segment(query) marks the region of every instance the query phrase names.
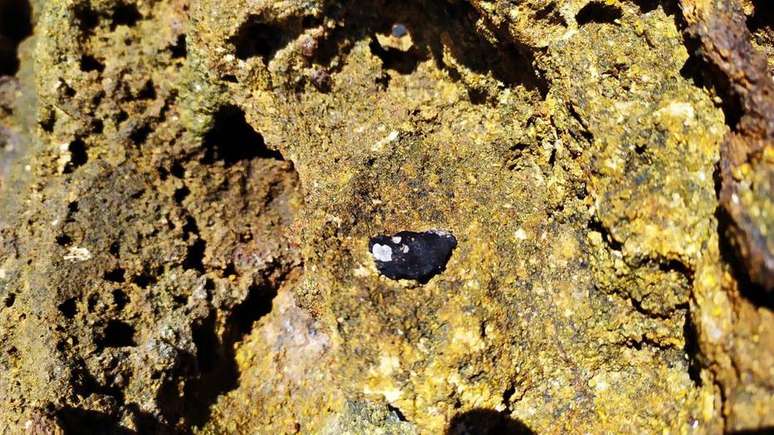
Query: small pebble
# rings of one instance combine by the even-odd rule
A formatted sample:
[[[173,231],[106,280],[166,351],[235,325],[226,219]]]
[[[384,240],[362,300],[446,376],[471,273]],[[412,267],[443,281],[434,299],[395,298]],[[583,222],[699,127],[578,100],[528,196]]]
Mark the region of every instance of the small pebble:
[[[369,250],[374,259],[375,265],[381,274],[391,279],[407,279],[425,283],[434,276],[443,271],[457,244],[456,238],[449,232],[437,230],[431,230],[424,232],[403,231],[390,236],[381,235],[371,238],[369,242]]]
[[[310,36],[304,36],[300,43],[300,49],[302,56],[308,58],[312,58],[315,54],[318,47],[318,41],[314,38]]]
[[[330,91],[332,83],[332,79],[329,73],[322,69],[317,69],[312,72],[311,79],[312,84],[319,90],[322,92],[326,92]]]
[[[404,36],[408,33],[408,30],[405,25],[404,25],[400,23],[397,23],[392,26],[391,34],[395,37],[400,38]]]

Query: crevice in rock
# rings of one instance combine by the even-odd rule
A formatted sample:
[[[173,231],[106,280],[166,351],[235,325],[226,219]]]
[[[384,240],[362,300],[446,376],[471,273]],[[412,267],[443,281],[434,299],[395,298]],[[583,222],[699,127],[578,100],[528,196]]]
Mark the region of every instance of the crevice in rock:
[[[682,303],[675,306],[670,309],[663,312],[656,312],[648,309],[643,306],[643,299],[638,299],[625,291],[621,289],[617,289],[613,292],[621,298],[630,302],[635,311],[641,315],[652,319],[667,320],[673,316],[676,312],[688,309],[688,303]]]
[[[193,337],[197,350],[197,364],[200,375],[186,384],[184,405],[186,420],[194,426],[201,427],[209,418],[209,407],[220,395],[225,394],[238,386],[239,371],[235,359],[235,344],[241,341],[259,319],[271,312],[272,302],[277,293],[277,288],[252,286],[245,300],[232,309],[226,321],[223,336],[217,337],[217,320],[214,313],[193,328]]]
[[[746,266],[738,254],[739,250],[734,247],[732,243],[732,238],[728,236],[729,232],[732,228],[731,219],[723,207],[719,207],[716,213],[716,217],[718,224],[718,231],[721,236],[719,241],[722,260],[728,267],[736,282],[739,293],[756,306],[765,307],[774,311],[774,298],[759,284],[753,282]]]
[[[774,51],[774,9],[769,1],[763,0],[752,0],[754,8],[753,13],[747,19],[747,26],[752,35],[752,38],[756,45],[766,52],[768,59],[768,70],[770,75],[774,76],[774,66],[771,61]]]
[[[113,257],[118,258],[120,254],[120,242],[116,241],[115,241],[110,244],[109,248],[109,252]]]
[[[61,234],[57,236],[56,237],[56,242],[59,246],[66,247],[71,245],[72,241],[71,237],[70,237],[66,234]]]
[[[666,273],[673,272],[685,277],[689,282],[693,281],[694,272],[689,266],[682,262],[678,260],[674,259],[655,261],[657,266],[660,271]]]
[[[88,34],[92,32],[99,24],[99,15],[87,4],[79,3],[74,10],[74,18],[80,29],[83,33]]]
[[[723,111],[726,124],[731,130],[736,130],[739,123],[743,115],[742,103],[740,98],[733,96],[730,88],[731,84],[724,76],[723,72],[715,65],[704,60],[699,54],[699,43],[694,38],[686,37],[685,44],[689,57],[684,64],[680,71],[681,76],[687,80],[691,81],[697,86],[724,97],[719,100],[715,100],[719,107]]]
[[[118,26],[134,27],[143,17],[136,5],[128,2],[119,2],[109,9],[101,9],[97,10],[87,3],[78,3],[73,11],[75,20],[83,33],[90,36],[104,19],[108,23],[110,31],[114,31]]]
[[[593,141],[593,134],[590,130],[586,122],[582,117],[573,104],[567,104],[566,106],[569,113],[572,117],[579,124],[580,128],[571,130],[573,133],[577,131],[580,133],[581,137],[590,143],[594,142]]]
[[[74,356],[73,367],[73,392],[79,396],[86,398],[95,394],[107,396],[113,401],[115,405],[119,405],[123,404],[125,399],[124,392],[118,387],[114,385],[108,385],[100,383],[88,369],[84,360],[79,356]]]
[[[643,336],[638,339],[629,339],[622,343],[627,347],[640,351],[647,347],[661,351],[665,351],[677,349],[674,345],[670,344],[665,344],[650,338]]]
[[[512,407],[511,402],[516,392],[516,384],[510,384],[503,393],[502,400],[505,407],[505,411],[511,412],[510,411]]]
[[[190,216],[186,216],[185,221],[181,229],[182,231],[182,240],[187,241],[191,239],[191,236],[197,236],[198,238],[199,232],[198,225],[193,217],[189,215]]]
[[[687,312],[684,327],[684,351],[688,359],[688,373],[691,380],[698,386],[702,386],[700,355],[701,355],[698,336],[696,328],[691,318],[690,312]]]
[[[201,273],[205,273],[204,263],[203,263],[206,250],[206,241],[200,237],[197,237],[188,247],[186,256],[183,262],[183,268],[188,269],[195,270]]]
[[[529,148],[529,144],[521,142],[513,144],[509,147],[508,151],[505,156],[505,167],[509,170],[513,170],[517,168],[522,161],[522,158],[525,154]]]
[[[73,215],[79,211],[79,202],[77,201],[72,201],[68,203],[67,208],[67,218],[65,218],[69,221],[72,221],[73,217]]]
[[[608,246],[612,250],[616,251],[621,252],[623,248],[623,244],[615,239],[610,232],[607,227],[604,226],[601,221],[595,218],[591,218],[589,222],[587,227],[588,231],[596,231],[602,235],[602,239]]]
[[[182,204],[185,199],[190,193],[190,189],[189,189],[185,186],[178,188],[174,191],[173,196],[176,203],[181,204]]]
[[[387,409],[397,417],[399,421],[404,422],[408,422],[408,421],[403,413],[399,408],[394,406],[390,404],[387,404]]]
[[[741,430],[731,431],[727,432],[731,435],[769,435],[774,433],[774,426],[759,427],[761,428]]]
[[[149,79],[145,84],[137,93],[135,97],[136,100],[156,100],[157,96],[155,85],[153,81]]]
[[[254,323],[264,316],[270,313],[272,308],[272,302],[277,293],[277,288],[261,286],[251,286],[248,290],[248,295],[246,299],[232,311],[229,321],[232,327],[229,332],[232,336],[230,339],[234,341],[241,341],[244,336],[252,330]]]

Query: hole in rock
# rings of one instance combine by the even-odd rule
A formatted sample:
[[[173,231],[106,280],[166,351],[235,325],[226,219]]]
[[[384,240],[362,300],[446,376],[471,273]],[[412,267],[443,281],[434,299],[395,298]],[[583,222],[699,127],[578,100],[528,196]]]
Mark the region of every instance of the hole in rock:
[[[78,24],[80,28],[83,32],[88,33],[92,31],[99,23],[99,17],[97,13],[92,9],[86,5],[78,4],[81,5],[74,10],[75,20]]]
[[[81,71],[85,72],[89,72],[93,71],[102,72],[105,68],[103,64],[93,56],[89,55],[82,55],[80,62],[80,67]]]
[[[136,127],[129,135],[130,140],[137,145],[140,145],[146,142],[148,137],[151,132],[151,126],[147,123]]]
[[[109,248],[109,252],[112,256],[117,257],[119,256],[120,252],[120,243],[116,241],[117,242],[112,242]]]
[[[77,312],[77,303],[76,298],[70,298],[58,305],[59,311],[68,319],[73,319]]]
[[[121,268],[117,268],[107,272],[103,276],[105,280],[116,283],[121,283],[125,282],[125,270]]]
[[[249,290],[248,296],[243,303],[238,306],[233,310],[230,320],[233,326],[233,331],[237,336],[233,341],[239,341],[245,335],[251,331],[255,322],[271,312],[273,299],[277,294],[277,290],[269,287],[264,287],[252,286]]]
[[[5,75],[14,75],[18,71],[19,65],[17,50],[19,43],[32,34],[31,11],[29,0],[0,0],[0,76]]]
[[[186,35],[179,35],[176,40],[175,44],[170,47],[171,55],[173,59],[185,58],[187,55],[187,50]]]
[[[71,238],[67,235],[65,234],[61,234],[56,237],[56,243],[61,246],[69,246],[72,242]]]
[[[121,289],[115,289],[112,293],[114,303],[116,307],[119,311],[123,309],[128,303],[129,299],[125,292]]]
[[[190,269],[195,270],[201,273],[205,272],[203,261],[204,259],[206,248],[206,243],[203,239],[199,238],[188,247],[186,257],[183,263],[183,267],[186,269]]]
[[[632,0],[639,8],[641,13],[647,13],[653,11],[658,8],[659,4],[660,4],[660,0]]]
[[[577,13],[576,17],[577,25],[582,26],[591,23],[598,23],[602,24],[607,23],[611,24],[622,17],[622,11],[619,7],[601,2],[590,2]]]
[[[103,334],[97,339],[96,343],[99,349],[114,347],[120,347],[135,346],[136,344],[134,340],[135,331],[134,327],[127,323],[119,320],[114,319],[109,321],[104,329]]]
[[[15,302],[16,296],[14,293],[10,293],[6,296],[5,301],[5,306],[8,308],[14,307],[13,306]]]
[[[124,25],[130,27],[135,26],[142,16],[136,6],[132,4],[120,4],[113,9],[111,29],[115,29],[117,26]]]
[[[136,94],[136,99],[141,100],[154,100],[157,95],[155,85],[152,80],[148,80],[140,91]]]
[[[239,29],[236,35],[230,39],[236,50],[236,55],[238,59],[245,60],[257,56],[263,57],[266,61],[270,60],[279,49],[284,45],[286,30],[278,26],[263,22],[260,17],[251,16]]]
[[[457,415],[452,419],[446,431],[446,435],[467,435],[471,434],[482,435],[498,435],[502,434],[519,435],[531,435],[535,433],[527,426],[520,421],[512,418],[505,414],[489,409],[475,409]]]
[[[226,166],[230,166],[239,161],[257,158],[271,158],[279,160],[284,160],[279,152],[268,149],[265,144],[263,137],[248,124],[245,118],[245,114],[239,107],[228,105],[221,108],[214,117],[214,125],[204,138],[204,163],[209,164],[222,160]]]
[[[157,277],[147,272],[144,272],[132,278],[132,282],[141,288],[145,289],[152,285],[157,283]]]
[[[426,59],[426,55],[413,48],[405,52],[389,47],[382,47],[376,38],[373,38],[369,45],[370,51],[381,60],[384,68],[393,70],[401,74],[410,74],[416,70],[420,62]]]
[[[752,2],[754,6],[754,13],[749,17],[747,22],[749,29],[753,32],[766,28],[774,28],[774,8],[770,0],[753,0]]]
[[[176,202],[181,204],[190,193],[190,189],[186,188],[188,187],[183,186],[183,187],[176,189],[173,195]]]
[[[88,156],[85,143],[80,139],[76,139],[70,143],[68,150],[70,154],[70,161],[66,164],[64,169],[64,173],[71,173],[77,168],[85,164],[88,160]]]

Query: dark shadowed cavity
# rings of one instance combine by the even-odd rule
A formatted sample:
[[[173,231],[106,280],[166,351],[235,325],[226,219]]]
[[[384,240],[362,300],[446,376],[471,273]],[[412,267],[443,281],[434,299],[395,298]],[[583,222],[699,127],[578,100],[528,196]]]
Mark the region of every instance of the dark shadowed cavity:
[[[18,71],[19,63],[17,52],[18,44],[32,33],[32,26],[31,19],[32,17],[30,4],[28,0],[0,0],[0,76],[7,75],[14,75]]]
[[[535,434],[525,424],[503,413],[488,409],[475,409],[456,415],[451,421],[446,431],[446,435],[528,435]]]
[[[239,161],[257,158],[271,158],[279,160],[283,160],[279,152],[268,149],[261,134],[255,131],[246,120],[244,111],[235,105],[228,105],[221,108],[214,116],[214,125],[204,138],[204,164],[210,164],[220,160],[228,167]]]

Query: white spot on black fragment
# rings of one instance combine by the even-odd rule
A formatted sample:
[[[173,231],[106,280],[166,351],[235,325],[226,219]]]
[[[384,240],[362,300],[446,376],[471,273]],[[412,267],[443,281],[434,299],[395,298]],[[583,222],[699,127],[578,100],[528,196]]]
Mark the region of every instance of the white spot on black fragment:
[[[456,238],[449,232],[438,230],[430,230],[422,233],[406,231],[400,232],[392,236],[381,235],[370,238],[369,249],[374,258],[376,267],[382,275],[392,279],[409,279],[424,283],[437,274],[443,271],[457,244]]]
[[[389,245],[385,245],[379,244],[377,243],[372,246],[371,250],[372,254],[377,261],[382,262],[388,262],[392,261],[392,254],[393,252]]]

